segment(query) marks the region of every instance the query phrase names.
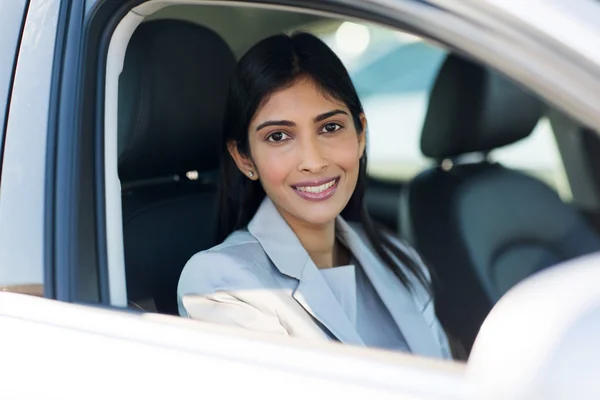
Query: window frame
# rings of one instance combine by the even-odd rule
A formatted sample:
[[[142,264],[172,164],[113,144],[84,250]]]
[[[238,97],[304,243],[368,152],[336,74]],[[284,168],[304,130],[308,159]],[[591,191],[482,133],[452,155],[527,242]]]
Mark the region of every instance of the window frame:
[[[593,89],[600,86],[600,82],[586,67],[562,59],[565,50],[545,40],[532,41],[523,25],[513,24],[497,25],[495,21],[467,19],[464,14],[448,7],[439,8],[423,2],[408,1],[389,2],[382,0],[366,2],[329,1],[268,0],[251,4],[257,7],[266,6],[319,14],[350,19],[361,19],[393,28],[408,31],[432,41],[440,43],[453,51],[495,68],[512,78],[523,83],[544,98],[560,93],[560,107],[575,113],[580,119],[600,125],[600,101],[588,105],[577,98],[579,89],[586,88],[586,98],[599,96]],[[142,0],[125,1],[118,5],[105,0],[97,0],[89,9],[83,24],[79,71],[72,80],[73,84],[79,85],[79,96],[84,101],[81,115],[72,114],[79,120],[71,126],[79,136],[86,132],[95,132],[94,146],[88,148],[90,158],[94,159],[94,173],[87,178],[95,184],[87,191],[96,202],[93,207],[74,200],[75,204],[80,204],[80,213],[94,213],[86,219],[95,221],[85,234],[94,240],[95,260],[88,260],[94,263],[100,302],[110,304],[109,272],[107,244],[105,166],[103,150],[104,120],[104,91],[102,85],[106,77],[106,59],[111,37],[119,22],[129,10],[146,2]],[[64,247],[68,247],[67,256],[62,259],[73,272],[77,271],[78,245],[77,235],[74,230],[70,235],[71,239],[62,241]],[[220,4],[238,6],[244,2],[199,1],[181,0],[188,4]],[[539,74],[540,65],[555,62],[558,68]],[[557,76],[569,77],[558,84],[554,84]],[[523,39],[516,52],[515,38]],[[83,173],[72,180],[82,183]],[[71,215],[71,222],[80,219],[81,215]],[[484,25],[490,30],[485,32],[480,25]],[[83,201],[83,191],[77,197]],[[82,229],[75,226],[71,223],[71,229]]]
[[[600,82],[597,77],[589,73],[588,65],[582,66],[563,59],[565,53],[564,48],[553,46],[554,42],[542,40],[533,41],[524,25],[514,24],[506,24],[502,19],[500,25],[490,19],[474,20],[466,17],[460,6],[453,10],[451,4],[442,9],[423,2],[407,1],[389,2],[382,0],[374,0],[369,2],[321,1],[269,0],[252,6],[271,6],[303,12],[311,11],[322,15],[353,19],[363,19],[370,22],[394,28],[408,31],[432,41],[440,43],[450,50],[497,69],[511,78],[519,81],[544,98],[561,92],[563,96],[555,96],[555,102],[563,103],[561,107],[579,114],[580,119],[590,121],[590,108],[600,110],[600,106],[592,104],[582,104],[581,99],[572,100],[580,94],[575,92],[583,87],[587,87],[586,96],[598,97],[598,93],[588,90],[600,86]],[[122,18],[126,10],[147,2],[140,0],[132,0],[123,4],[120,10]],[[556,61],[557,68],[540,74],[539,66]],[[203,1],[182,0],[181,3],[202,5]],[[600,111],[593,115],[593,119],[600,127]],[[555,76],[569,77],[557,86]],[[104,99],[98,94],[97,103],[99,112]],[[228,4],[227,2],[211,1],[206,4]],[[490,30],[485,32],[480,25],[485,25]],[[104,34],[109,36],[113,32],[107,29]],[[98,0],[97,10],[104,2]],[[108,265],[100,266],[108,272]],[[106,52],[103,48],[100,53],[104,57]],[[235,2],[233,6],[239,5],[245,2]],[[104,79],[105,75],[99,75],[99,80]],[[102,132],[96,131],[96,135],[100,136]],[[514,45],[520,42],[519,49]],[[98,71],[104,73],[102,66]]]

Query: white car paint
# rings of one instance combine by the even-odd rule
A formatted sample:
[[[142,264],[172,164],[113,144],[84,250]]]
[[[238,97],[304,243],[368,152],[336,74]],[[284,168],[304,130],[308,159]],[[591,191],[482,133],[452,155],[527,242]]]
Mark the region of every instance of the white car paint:
[[[570,261],[537,274],[515,286],[498,302],[482,326],[470,356],[468,367],[468,380],[475,383],[478,393],[486,393],[486,399],[527,399],[531,400],[586,399],[600,399],[600,288],[600,255],[595,254]]]
[[[471,399],[468,387],[463,379],[464,369],[462,365],[387,352],[361,349],[337,344],[306,343],[291,339],[272,337],[204,324],[186,319],[150,314],[135,314],[111,311],[0,292],[0,325],[2,332],[0,343],[0,391],[3,397],[14,399],[39,397],[46,399],[172,398],[271,399],[411,399]]]

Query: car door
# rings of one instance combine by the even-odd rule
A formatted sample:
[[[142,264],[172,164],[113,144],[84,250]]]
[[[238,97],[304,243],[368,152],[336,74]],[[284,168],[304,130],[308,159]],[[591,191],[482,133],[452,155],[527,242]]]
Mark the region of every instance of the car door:
[[[224,399],[247,398],[275,399],[342,398],[411,399],[470,399],[469,387],[463,378],[464,366],[439,361],[346,347],[340,344],[314,344],[250,333],[241,333],[231,328],[212,326],[176,317],[110,311],[8,293],[0,293],[0,325],[2,329],[0,375],[0,389],[6,398],[21,399],[40,397],[45,399],[174,398],[206,397],[217,396]]]
[[[104,205],[95,191],[103,187],[103,169],[97,154],[102,155],[101,142],[84,128],[102,122],[101,114],[88,113],[96,107],[94,93],[101,70],[95,59],[98,48],[89,48],[84,41],[101,44],[104,25],[98,30],[86,20],[94,10],[82,2],[54,0],[30,0],[23,25],[14,36],[22,41],[13,48],[18,54],[8,109],[0,191],[0,261],[4,290],[21,293],[0,293],[0,323],[3,332],[0,350],[2,358],[0,391],[10,398],[82,398],[181,396],[216,393],[226,397],[243,396],[249,392],[261,393],[263,398],[280,398],[284,387],[293,388],[296,397],[302,397],[353,392],[380,398],[396,398],[404,392],[408,395],[418,389],[414,375],[424,377],[416,366],[424,361],[415,359],[399,365],[394,355],[369,356],[367,351],[346,355],[345,349],[323,347],[311,350],[282,341],[278,344],[260,338],[208,327],[175,318],[137,314],[120,309],[101,309],[102,304],[111,305],[106,277],[97,266],[106,262],[102,247],[106,242],[102,212]],[[432,361],[428,369],[440,383],[451,380],[443,389],[444,398],[462,398],[464,387],[462,380],[463,367]],[[356,364],[342,372],[333,365],[344,359]],[[364,375],[365,355],[372,358],[372,373]],[[95,307],[68,303],[94,303]],[[306,358],[307,353],[323,359]],[[93,70],[96,74],[86,74],[86,68]],[[315,374],[317,364],[323,371]],[[206,329],[213,332],[205,337]]]
[[[143,315],[113,308],[108,310],[97,307],[111,304],[106,270],[99,268],[106,260],[102,194],[103,184],[102,141],[92,134],[98,124],[101,133],[102,111],[95,112],[97,83],[104,73],[96,59],[107,46],[104,29],[120,17],[88,19],[97,9],[85,7],[83,2],[52,0],[31,0],[28,5],[9,104],[1,184],[0,221],[0,264],[10,289],[45,297],[45,299],[13,293],[0,293],[0,323],[3,333],[0,349],[3,358],[1,391],[10,398],[25,398],[36,395],[48,398],[98,398],[130,396],[184,396],[215,393],[228,397],[259,393],[265,398],[278,398],[292,387],[292,397],[354,393],[381,398],[426,398],[462,398],[466,389],[462,380],[463,366],[410,358],[399,363],[396,355],[379,354],[339,347],[294,345],[286,340],[276,342],[168,317]],[[416,382],[428,375],[439,384],[436,390]],[[108,7],[101,10],[110,15],[120,5],[107,1]],[[344,371],[335,366],[344,359],[347,363]],[[95,307],[67,303],[94,303]]]

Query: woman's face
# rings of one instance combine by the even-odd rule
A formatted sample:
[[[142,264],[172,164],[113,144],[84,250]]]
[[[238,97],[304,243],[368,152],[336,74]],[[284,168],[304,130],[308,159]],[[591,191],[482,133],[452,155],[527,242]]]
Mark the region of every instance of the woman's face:
[[[254,169],[254,179],[259,179],[266,193],[289,224],[299,223],[313,225],[325,224],[334,220],[346,206],[356,187],[359,171],[359,164],[365,148],[365,118],[361,114],[362,132],[357,132],[350,112],[346,105],[325,95],[312,80],[304,78],[297,81],[290,87],[272,94],[250,123],[248,135],[251,158],[237,164],[247,177],[249,168]]]

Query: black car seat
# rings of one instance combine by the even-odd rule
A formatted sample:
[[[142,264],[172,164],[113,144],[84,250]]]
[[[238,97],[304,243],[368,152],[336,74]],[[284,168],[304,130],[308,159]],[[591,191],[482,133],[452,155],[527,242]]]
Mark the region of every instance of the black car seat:
[[[127,49],[123,70],[119,83],[119,175],[122,185],[123,227],[127,288],[129,301],[146,309],[171,314],[177,314],[176,288],[180,272],[187,261],[194,253],[214,245],[213,221],[215,194],[214,172],[218,169],[222,121],[229,82],[237,61],[224,40],[211,30],[188,22],[169,20],[157,20],[141,24],[134,33]],[[190,180],[185,175],[191,171],[198,171],[198,179]]]
[[[423,154],[437,161],[437,166],[421,173],[405,188],[401,197],[401,233],[413,243],[437,276],[434,284],[438,316],[448,330],[469,352],[481,324],[496,301],[511,287],[531,274],[564,260],[600,250],[600,239],[574,208],[564,203],[554,191],[539,180],[487,160],[487,155],[491,150],[519,141],[529,135],[542,115],[543,105],[534,97],[500,75],[454,55],[450,55],[444,62],[432,90],[421,138],[421,149]],[[461,163],[461,157],[471,153],[479,156],[479,162]]]

